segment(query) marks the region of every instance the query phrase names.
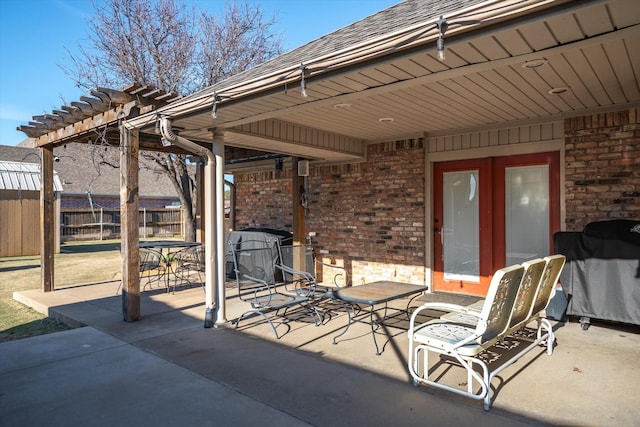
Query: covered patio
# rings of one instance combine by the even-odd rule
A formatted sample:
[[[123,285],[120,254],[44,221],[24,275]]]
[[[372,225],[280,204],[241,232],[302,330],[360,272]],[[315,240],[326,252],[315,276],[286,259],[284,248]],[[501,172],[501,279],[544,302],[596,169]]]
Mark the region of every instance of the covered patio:
[[[398,144],[393,141],[416,141],[424,150],[424,194],[418,195],[419,227],[410,250],[422,256],[416,264],[384,266],[430,288],[432,283],[438,227],[434,226],[432,168],[436,162],[454,159],[557,151],[562,166],[558,192],[564,197],[565,120],[586,115],[601,115],[640,108],[640,57],[632,47],[640,37],[640,12],[632,0],[557,2],[533,1],[466,2],[462,5],[421,2],[418,14],[412,1],[402,3],[188,97],[179,98],[152,88],[133,86],[122,91],[96,89],[92,97],[48,115],[34,117],[34,122],[20,128],[41,148],[42,168],[41,217],[42,291],[54,290],[51,188],[53,167],[53,148],[72,142],[88,143],[95,132],[106,134],[109,144],[120,145],[122,236],[123,318],[128,321],[140,319],[140,290],[137,265],[137,157],[140,149],[194,154],[208,160],[202,168],[203,181],[199,189],[204,200],[200,236],[206,247],[205,327],[227,323],[225,312],[223,202],[224,174],[274,169],[273,156],[278,156],[285,170],[308,172],[310,167],[358,165],[368,160],[367,148],[373,144]],[[304,242],[307,237],[304,185],[304,173],[291,173],[294,242]],[[562,196],[552,227],[564,228],[565,200]],[[337,243],[322,235],[318,240],[326,249]],[[620,161],[621,169],[633,168],[633,158]],[[245,157],[252,162],[236,162]]]

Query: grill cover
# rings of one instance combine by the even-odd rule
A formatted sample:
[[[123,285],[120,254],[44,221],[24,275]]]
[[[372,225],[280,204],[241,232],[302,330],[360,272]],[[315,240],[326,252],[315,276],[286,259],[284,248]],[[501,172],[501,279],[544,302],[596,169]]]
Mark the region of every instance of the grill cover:
[[[555,233],[554,240],[556,252],[564,254],[567,258],[567,263],[560,278],[564,292],[568,295],[569,301],[566,314],[636,324],[640,324],[640,221],[630,220],[613,220],[589,223],[582,232]]]

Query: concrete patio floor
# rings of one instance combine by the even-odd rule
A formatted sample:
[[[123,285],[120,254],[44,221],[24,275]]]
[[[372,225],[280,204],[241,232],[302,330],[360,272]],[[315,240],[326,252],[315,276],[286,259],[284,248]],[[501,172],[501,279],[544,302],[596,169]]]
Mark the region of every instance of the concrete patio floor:
[[[170,295],[158,289],[141,293],[142,320],[129,323],[122,321],[121,297],[115,295],[119,282],[112,282],[62,288],[48,294],[37,290],[16,293],[13,298],[45,314],[83,328],[0,344],[0,426],[31,425],[43,423],[58,425],[266,425],[273,426],[446,425],[511,426],[515,425],[640,426],[640,327],[595,322],[584,332],[578,323],[555,322],[557,345],[552,356],[537,348],[493,379],[494,400],[490,412],[483,411],[481,402],[426,387],[412,387],[406,365],[408,344],[405,329],[387,329],[391,337],[379,335],[383,353],[377,357],[368,325],[354,324],[335,346],[331,340],[346,326],[346,314],[337,311],[319,327],[304,321],[290,321],[290,330],[278,341],[267,324],[256,324],[257,318],[245,320],[237,327],[204,329],[204,294],[201,288],[181,289]],[[228,289],[226,319],[234,319],[248,308]]]

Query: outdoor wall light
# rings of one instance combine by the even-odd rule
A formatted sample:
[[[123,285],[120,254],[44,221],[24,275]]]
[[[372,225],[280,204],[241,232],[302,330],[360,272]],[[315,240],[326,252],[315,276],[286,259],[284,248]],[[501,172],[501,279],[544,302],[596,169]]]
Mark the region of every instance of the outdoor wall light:
[[[441,16],[435,23],[438,30],[438,37],[436,45],[437,49],[437,59],[441,61],[445,61],[444,46],[444,35],[448,28],[448,24],[446,20]]]
[[[447,58],[445,58],[444,49],[444,41],[441,34],[437,40],[437,59],[441,61],[443,61]]]
[[[306,89],[305,72],[306,68],[304,64],[301,64],[301,96],[305,98],[309,96],[306,91]]]
[[[443,61],[445,60],[444,45],[444,36],[446,32],[450,26],[462,26],[475,25],[483,22],[479,20],[459,21],[448,23],[446,19],[442,15],[437,21],[435,21],[435,25],[438,31],[438,38],[436,42],[436,46],[437,52],[436,56],[438,60]]]
[[[221,99],[214,90],[213,97],[213,102],[212,111],[211,115],[213,119],[217,119],[217,106],[219,102]]]

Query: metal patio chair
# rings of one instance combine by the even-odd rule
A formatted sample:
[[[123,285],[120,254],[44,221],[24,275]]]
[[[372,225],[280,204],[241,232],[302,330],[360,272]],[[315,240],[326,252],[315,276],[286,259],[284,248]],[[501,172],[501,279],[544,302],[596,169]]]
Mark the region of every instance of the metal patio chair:
[[[174,282],[173,289],[174,293],[177,286],[188,286],[201,285],[204,290],[205,260],[205,245],[198,245],[196,246],[188,247],[172,254],[173,260],[171,269],[174,276]]]
[[[334,264],[324,262],[316,259],[312,246],[307,244],[293,245],[279,246],[279,257],[276,266],[276,270],[281,272],[283,282],[287,290],[302,294],[314,300],[316,310],[320,319],[324,320],[325,314],[331,314],[335,309],[348,308],[355,312],[360,310],[359,305],[342,302],[338,302],[334,299],[326,298],[328,293],[350,285],[348,272],[344,267]]]
[[[140,279],[146,278],[148,280],[143,287],[143,291],[147,286],[151,286],[152,283],[158,283],[162,280],[166,281],[164,284],[168,292],[167,275],[167,265],[165,257],[160,251],[150,248],[139,248],[139,254],[140,264],[139,269],[140,275]]]
[[[279,257],[279,252],[277,239],[263,241],[247,240],[235,242],[228,241],[231,248],[239,298],[250,305],[251,309],[232,322],[238,327],[241,321],[252,316],[261,316],[271,327],[277,339],[282,337],[277,328],[282,325],[289,329],[288,322],[293,319],[297,319],[302,316],[311,318],[318,325],[317,313],[311,303],[313,292],[312,285],[295,288],[287,287],[278,277],[279,271],[276,267]]]

